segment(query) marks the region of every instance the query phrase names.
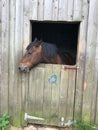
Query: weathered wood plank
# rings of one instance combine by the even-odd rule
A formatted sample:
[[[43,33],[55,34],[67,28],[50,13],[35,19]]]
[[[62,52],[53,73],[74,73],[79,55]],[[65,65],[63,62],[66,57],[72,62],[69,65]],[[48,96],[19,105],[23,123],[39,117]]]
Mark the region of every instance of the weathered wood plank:
[[[44,0],[38,0],[38,20],[40,20],[40,21],[44,19]]]
[[[62,21],[66,20],[64,21],[67,21],[67,13],[68,9],[67,11],[68,8],[67,3],[68,5],[68,1],[66,0],[59,0],[59,5],[58,16],[58,20]]]
[[[81,21],[82,19],[82,0],[74,0],[74,11],[73,9],[74,12],[73,17],[73,21]]]
[[[24,0],[21,0],[20,5],[20,43],[18,41],[18,44],[20,44],[20,50],[18,47],[19,51],[18,52],[19,55],[18,58],[19,56],[17,66],[16,68],[18,69],[18,65],[22,55],[22,51],[23,39],[23,19],[24,21],[23,17],[24,15],[23,14],[24,4]],[[23,119],[22,115],[23,117],[22,113],[23,115],[22,108],[22,97],[21,99],[22,95],[22,74],[20,74],[19,70],[18,72],[18,76],[19,74],[18,79],[19,77],[18,82],[18,94],[19,92],[18,96],[19,106],[18,104],[19,108],[19,113],[18,111],[20,119],[19,125],[22,125],[23,123]]]
[[[23,31],[24,29],[23,38],[24,39],[23,46],[23,53],[25,53],[26,48],[29,43],[31,39],[30,38],[31,34],[30,36],[30,26],[29,15],[29,11],[30,7],[29,2],[25,0],[24,3],[24,11],[23,16],[24,14],[24,21],[23,19],[24,24]]]
[[[44,121],[48,124],[51,120],[51,115],[50,117],[51,113],[51,94],[52,92],[51,87],[51,83],[49,81],[50,76],[52,72],[52,64],[45,64],[45,80],[44,78],[45,82],[44,88],[44,92],[43,95],[44,93],[43,97],[44,95],[43,106],[43,116],[44,116],[46,120]]]
[[[9,48],[8,50],[9,38],[9,0],[3,0],[2,3],[2,8],[1,6],[2,12],[2,18],[1,16],[2,20],[1,18],[2,24],[1,22],[2,26],[2,32],[1,30],[2,34],[2,47],[1,54],[2,52],[1,56],[2,54],[1,63],[1,71],[2,75],[1,82],[1,100],[2,98],[1,103],[1,111],[2,115],[4,113],[8,113],[8,54],[9,54],[8,52]]]
[[[83,110],[82,115],[82,119],[85,121],[89,122],[90,121],[91,111],[91,96],[92,98],[91,94],[92,96],[91,89],[91,85],[89,89],[89,86],[88,88],[85,82],[84,84],[84,88],[85,86],[83,93],[83,101],[82,105],[83,109],[82,112]]]
[[[52,20],[52,0],[45,0],[44,3],[44,20]]]
[[[84,32],[82,32],[82,34],[86,35],[82,37],[85,37],[85,42],[83,42],[84,44],[84,46],[83,44],[84,48],[82,47],[81,49],[81,46],[79,51],[84,49],[86,51],[87,37],[87,31],[88,17],[89,8],[89,4],[87,0],[86,1],[84,0],[83,1],[82,7],[83,5],[82,10],[82,15],[84,30],[83,28]],[[82,117],[83,119],[86,118],[87,115],[89,114],[86,112],[90,110],[86,110],[89,108],[87,106],[91,107],[90,106],[90,101],[86,101],[90,99],[87,97],[87,93],[89,93],[87,88],[87,91],[86,88],[86,83],[84,79],[85,77],[84,76],[85,70],[83,70],[82,74],[83,80],[84,80],[82,86],[83,84],[84,89],[83,87],[83,96],[82,109],[83,109],[82,112]],[[85,68],[85,65],[86,60],[85,57],[86,59],[85,55],[85,51],[84,53],[84,66],[83,64],[84,67],[81,69]],[[86,105],[84,104],[88,103],[88,105]]]
[[[97,15],[96,11],[97,7],[96,0],[92,1],[94,2],[91,1],[89,7],[89,11],[88,24],[88,28],[87,33],[88,31],[87,40],[87,50],[86,54],[87,52],[86,56],[87,54],[86,58],[87,56],[86,60],[87,58],[87,63],[89,64],[85,65],[89,67],[90,71],[92,69],[88,66],[91,65],[90,62],[92,62],[92,58],[94,61],[95,53],[95,48],[93,47],[96,47],[96,40],[95,42],[96,38],[96,31],[97,20],[96,13]],[[96,24],[94,24],[95,22]],[[88,72],[88,69],[87,70]]]
[[[36,94],[36,87],[35,83],[36,77],[35,78],[36,73],[35,69],[37,69],[35,68],[32,70],[31,71],[29,77],[29,82],[28,95],[28,111],[27,112],[32,115],[34,115],[35,110],[36,112],[35,108]]]
[[[98,91],[98,71],[97,67],[98,63],[98,60],[95,61],[95,66],[94,79],[94,86],[92,88],[92,93],[91,98],[92,96],[91,109],[91,114],[90,118],[92,119],[90,119],[92,123],[95,123],[96,122],[97,124],[96,119],[97,115],[96,114],[98,108],[97,105],[97,97],[98,93],[97,95]]]
[[[22,89],[21,87],[22,91],[21,101],[22,103],[22,119],[24,119],[24,113],[27,112],[28,108],[28,88],[29,88],[28,84],[29,78],[28,74],[24,74],[23,72],[22,77]]]
[[[58,117],[59,117],[58,111],[59,113],[59,91],[60,87],[59,89],[60,85],[60,82],[61,78],[60,77],[61,65],[53,65],[53,70],[51,75],[50,76],[50,83],[52,84],[51,88],[52,86],[52,92],[51,97],[52,95],[51,100],[51,118],[52,116],[51,120],[51,124],[56,125],[57,125],[59,121]]]
[[[25,50],[30,41],[30,33],[29,35],[30,31],[30,25],[29,16],[29,12],[30,6],[28,1],[26,0],[24,0],[23,8],[24,6],[23,15],[23,38],[22,51],[24,56]],[[29,78],[29,74],[26,74],[22,73],[22,114],[23,112],[22,116],[23,120],[25,118],[23,117],[25,112],[27,112],[28,104],[27,100],[28,98],[28,86],[29,88],[28,83],[29,79],[27,78]]]
[[[95,118],[95,124],[98,124],[98,115],[97,117],[98,111],[98,93],[97,94],[97,102],[96,106],[97,104],[96,108],[96,112],[94,113],[96,113]],[[98,86],[98,83],[97,84]],[[98,92],[98,89],[97,91]]]
[[[29,78],[29,85],[28,90],[27,97],[26,101],[27,99],[27,104],[28,106],[26,110],[27,113],[34,116],[40,117],[44,116],[42,115],[43,113],[43,97],[44,93],[43,95],[44,81],[44,69],[40,67],[35,67],[31,72]],[[34,120],[32,120],[28,122],[32,123],[41,123],[41,121]]]
[[[65,121],[66,121],[67,116],[66,118],[67,103],[67,96],[68,82],[68,69],[64,70],[62,67],[61,72],[61,77],[60,88],[59,92],[60,90],[59,94],[60,92],[59,105],[59,118],[60,120],[63,116]],[[60,124],[59,123],[59,125],[60,125]]]
[[[40,117],[41,115],[42,117],[43,109],[43,96],[44,82],[44,73],[45,75],[44,69],[40,67],[36,67],[35,72],[35,77],[36,81],[35,79],[36,92],[36,96],[35,94],[36,98],[35,101],[36,99],[35,104],[35,114]]]
[[[14,50],[15,36],[15,15],[16,1],[15,0],[11,0],[10,3],[10,11],[9,9],[10,13],[10,24],[9,22],[10,27],[9,30],[10,28],[9,36],[10,40],[9,45],[10,52],[9,50],[9,113],[13,118],[14,116],[14,108],[15,110],[14,105],[14,95],[15,97],[14,92],[15,77],[15,61]],[[13,121],[11,120],[12,125],[13,123]]]
[[[21,28],[22,24],[21,21],[22,19],[21,14],[23,7],[22,7],[23,5],[21,0],[21,2],[18,0],[16,0],[16,5],[15,14],[16,18],[15,21],[15,32],[14,36],[15,35],[14,54],[15,58],[14,56],[15,66],[15,70],[14,77],[15,75],[14,86],[14,92],[15,90],[14,97],[14,103],[13,101],[14,107],[14,111],[13,124],[16,125],[20,126],[21,120],[21,75],[19,75],[18,66],[18,62],[19,64],[20,57],[22,54],[22,44],[21,40],[22,42],[21,37],[22,34],[21,31],[22,33]]]
[[[77,69],[77,74],[76,89],[75,104],[75,117],[80,118],[82,113],[82,109],[83,93],[83,88],[85,84],[84,78],[85,66],[86,58],[85,60],[86,55],[85,57],[86,50],[87,38],[87,32],[88,16],[88,1],[86,1],[84,0],[83,3],[82,14],[84,15],[84,19],[83,20],[80,24],[79,34],[78,43],[78,50],[77,63],[77,67],[78,65],[79,69]],[[85,103],[85,100],[84,101]]]
[[[37,15],[38,11],[37,13],[38,7],[38,0],[30,0],[30,8],[29,9],[31,10],[28,10],[28,15],[30,12],[30,20],[37,20],[38,16]],[[29,2],[28,1],[28,3],[29,3]]]
[[[97,7],[98,9],[98,4],[96,0],[93,1],[90,1],[89,10],[88,26],[88,28],[87,33],[88,31],[87,40],[87,44],[86,57],[86,61],[85,76],[85,83],[88,90],[88,101],[87,101],[84,97],[84,100],[86,100],[86,107],[84,105],[84,111],[87,111],[89,120],[90,120],[91,114],[91,104],[90,104],[92,101],[92,96],[93,86],[95,86],[94,83],[95,85],[94,80],[94,75],[95,59],[96,45],[97,29],[98,17],[96,17],[98,13]],[[88,103],[89,100],[90,103]],[[85,103],[84,101],[83,104]],[[87,107],[87,109],[85,108]]]
[[[2,68],[1,67],[2,61],[1,57],[2,59],[2,52],[1,54],[2,50],[2,32],[1,34],[2,30],[2,20],[1,22],[2,18],[1,20],[2,16],[2,1],[0,1],[0,116],[1,114],[1,87],[2,73]]]
[[[94,86],[92,88],[92,98],[91,111],[91,121],[92,123],[96,123],[97,125],[98,121],[97,115],[98,111],[98,98],[97,100],[98,96],[98,68],[97,70],[98,62],[98,24],[97,25],[97,32],[96,45],[96,49],[95,62],[95,67],[93,71],[94,71]],[[98,9],[97,12],[98,14]],[[96,22],[98,23],[98,21]]]
[[[68,74],[68,82],[67,95],[67,102],[66,107],[67,105],[66,112],[66,120],[68,121],[69,120],[73,120],[74,112],[74,98],[76,83],[76,70],[67,70],[69,71]]]
[[[68,21],[72,21],[73,17],[74,4],[74,0],[68,0],[68,11],[67,15],[68,15],[67,19]]]
[[[87,0],[82,0],[82,20],[86,21],[85,20],[87,21],[88,20],[89,10],[89,1]],[[87,28],[84,29],[87,31]],[[85,25],[86,26],[88,23]]]
[[[58,10],[59,0],[53,0],[53,4],[52,2],[53,6],[53,7],[52,10],[53,8],[52,15],[52,20],[57,20],[58,18]]]
[[[98,124],[98,115],[97,117],[98,111],[98,93],[97,94],[97,102],[96,106],[96,110],[95,114],[96,112],[95,118],[95,122],[93,123]],[[98,86],[98,81],[97,84]],[[97,91],[98,92],[98,88]]]
[[[97,32],[96,45],[96,51],[95,64],[95,84],[97,88],[97,91],[96,89],[97,97],[96,107],[96,111],[95,114],[97,114],[93,116],[95,116],[95,123],[98,124],[98,115],[97,117],[98,113],[98,87],[97,87],[98,85],[98,67],[97,69],[98,63],[98,24],[97,26]]]

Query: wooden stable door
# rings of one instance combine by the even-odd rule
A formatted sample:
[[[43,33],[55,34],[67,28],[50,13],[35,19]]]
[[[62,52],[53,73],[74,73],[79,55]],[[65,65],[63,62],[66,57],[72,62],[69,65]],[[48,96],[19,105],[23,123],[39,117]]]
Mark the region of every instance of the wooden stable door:
[[[76,74],[76,70],[74,69],[64,69],[64,66],[62,65],[58,65],[46,64],[42,66],[44,67],[37,67],[31,70],[29,80],[29,84],[27,96],[28,97],[26,103],[27,104],[26,108],[26,112],[30,115],[40,117],[45,119],[43,121],[33,120],[29,120],[29,122],[36,123],[46,124],[51,125],[55,125],[60,126],[61,124],[61,118],[64,117],[64,122],[66,122],[70,119],[73,119],[74,103],[75,85]]]

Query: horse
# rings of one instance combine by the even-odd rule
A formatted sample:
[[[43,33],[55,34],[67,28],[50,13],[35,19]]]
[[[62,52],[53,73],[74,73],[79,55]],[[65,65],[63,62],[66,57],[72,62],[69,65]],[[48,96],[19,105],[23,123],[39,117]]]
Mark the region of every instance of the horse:
[[[37,64],[42,63],[58,64],[63,64],[74,65],[75,63],[75,59],[74,61],[72,57],[67,50],[66,52],[64,51],[63,53],[59,51],[59,50],[55,44],[48,43],[46,42],[41,41],[43,40],[38,40],[36,37],[35,40],[28,45],[26,49],[26,52],[22,59],[20,60],[19,65],[19,70],[23,72],[29,72],[31,69],[32,68],[36,66]]]

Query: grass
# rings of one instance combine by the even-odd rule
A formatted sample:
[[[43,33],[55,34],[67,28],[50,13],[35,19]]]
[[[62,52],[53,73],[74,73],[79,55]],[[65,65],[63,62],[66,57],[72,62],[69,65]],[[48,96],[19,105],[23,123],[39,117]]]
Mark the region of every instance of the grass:
[[[73,130],[98,130],[98,126],[96,124],[96,126],[87,122],[80,121],[82,122],[77,122],[77,123],[73,125]]]

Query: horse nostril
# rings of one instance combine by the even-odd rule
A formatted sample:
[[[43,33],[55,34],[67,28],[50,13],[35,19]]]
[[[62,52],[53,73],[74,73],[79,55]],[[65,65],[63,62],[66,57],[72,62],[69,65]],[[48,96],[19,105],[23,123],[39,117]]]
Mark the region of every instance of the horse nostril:
[[[21,70],[21,67],[18,67],[19,70]]]
[[[19,65],[18,69],[21,71],[27,73],[25,72],[29,72],[29,67],[27,66],[20,67]]]
[[[22,67],[18,67],[18,68],[21,72],[23,70]]]

